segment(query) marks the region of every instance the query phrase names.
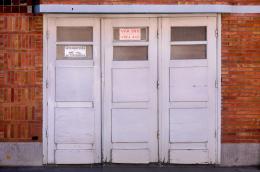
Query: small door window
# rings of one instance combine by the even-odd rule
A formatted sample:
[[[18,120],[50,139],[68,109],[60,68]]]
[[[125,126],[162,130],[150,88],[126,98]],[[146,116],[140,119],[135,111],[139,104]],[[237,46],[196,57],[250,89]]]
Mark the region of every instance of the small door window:
[[[56,59],[59,60],[88,60],[93,59],[93,28],[91,27],[57,27],[57,33],[56,54]]]
[[[113,39],[114,43],[113,50],[113,61],[139,61],[148,60],[148,46],[147,44],[149,35],[148,32],[149,31],[148,27],[117,27],[113,28]]]
[[[57,41],[60,42],[92,42],[93,40],[93,28],[91,27],[57,27]]]
[[[206,45],[174,45],[172,46],[171,47],[171,59],[177,60],[188,59],[206,59]]]
[[[171,41],[206,41],[206,27],[202,26],[204,27],[172,27],[171,30]]]
[[[120,61],[137,60],[147,60],[148,58],[148,46],[115,46],[113,47],[113,51],[114,57],[112,58],[116,61]]]
[[[181,60],[206,59],[207,57],[207,29],[204,25],[199,27],[172,27],[171,30],[171,60]]]

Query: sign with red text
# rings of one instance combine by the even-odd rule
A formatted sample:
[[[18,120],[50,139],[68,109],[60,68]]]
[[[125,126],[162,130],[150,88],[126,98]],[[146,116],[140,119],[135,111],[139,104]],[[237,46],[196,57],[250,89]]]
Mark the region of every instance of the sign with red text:
[[[120,28],[119,31],[119,40],[141,40],[141,29],[139,28]]]

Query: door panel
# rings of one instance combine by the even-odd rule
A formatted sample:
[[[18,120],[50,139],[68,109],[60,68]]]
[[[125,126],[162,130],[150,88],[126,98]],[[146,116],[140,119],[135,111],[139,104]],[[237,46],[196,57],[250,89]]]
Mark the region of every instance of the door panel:
[[[157,20],[152,18],[146,19],[140,18],[130,19],[106,19],[103,21],[104,67],[105,82],[104,83],[104,90],[103,139],[103,143],[104,161],[118,163],[146,163],[158,161],[157,121],[157,90],[156,86],[157,76],[157,40],[156,36],[157,32]]]
[[[100,42],[99,19],[67,18],[48,18],[49,29],[48,50],[48,62],[49,60],[48,73],[49,78],[48,101],[48,163],[63,164],[85,164],[101,162],[101,103],[100,99],[101,95],[100,68]]]
[[[162,32],[161,39],[162,48],[160,68],[160,107],[161,111],[160,142],[160,160],[164,162],[183,164],[204,163],[215,163],[216,138],[214,137],[215,133],[215,121],[216,117],[215,110],[215,99],[216,59],[216,39],[215,35],[216,23],[215,17],[181,17],[179,18],[163,18],[161,28]]]

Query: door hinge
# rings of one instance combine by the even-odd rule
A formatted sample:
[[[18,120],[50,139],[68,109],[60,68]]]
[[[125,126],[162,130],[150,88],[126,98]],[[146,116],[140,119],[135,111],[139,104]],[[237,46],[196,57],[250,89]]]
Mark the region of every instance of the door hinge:
[[[215,32],[215,36],[217,39],[218,35],[218,29],[216,29]]]
[[[215,88],[218,88],[218,80],[216,78],[215,83]]]
[[[159,39],[159,31],[157,29],[157,39]]]
[[[46,80],[46,88],[48,88],[48,80]]]
[[[45,133],[47,139],[48,136],[48,132],[46,128]]]
[[[159,89],[159,81],[157,81],[157,89]]]
[[[157,131],[157,140],[159,140],[159,131]]]
[[[49,31],[46,31],[46,39],[50,38],[49,37]]]

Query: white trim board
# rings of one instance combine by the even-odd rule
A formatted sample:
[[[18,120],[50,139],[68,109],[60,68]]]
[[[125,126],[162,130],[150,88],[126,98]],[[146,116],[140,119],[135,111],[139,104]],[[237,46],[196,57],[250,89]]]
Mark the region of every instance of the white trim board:
[[[38,13],[84,13],[89,14],[93,13],[98,14],[139,14],[143,13],[158,14],[163,14],[186,13],[260,13],[260,5],[76,5],[54,4],[43,4],[35,6],[35,12]]]

